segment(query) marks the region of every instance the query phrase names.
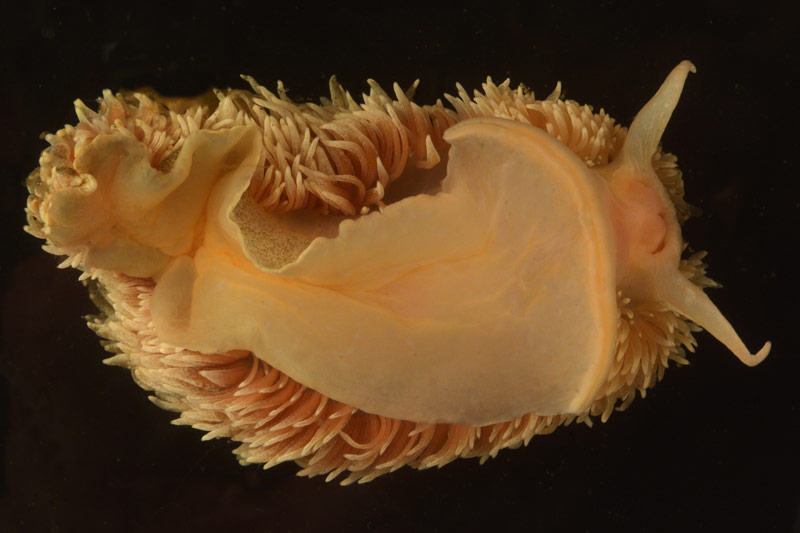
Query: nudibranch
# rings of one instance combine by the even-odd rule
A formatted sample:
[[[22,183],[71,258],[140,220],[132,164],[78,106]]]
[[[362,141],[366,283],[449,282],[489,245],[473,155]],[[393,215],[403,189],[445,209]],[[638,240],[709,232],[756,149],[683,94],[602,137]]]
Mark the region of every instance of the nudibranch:
[[[681,225],[690,215],[675,157],[662,151],[659,142],[693,64],[680,62],[626,130],[602,111],[561,98],[560,85],[542,101],[526,88],[487,82],[471,98],[463,88],[428,107],[413,103],[414,88],[387,93],[373,80],[360,104],[332,78],[329,97],[318,104],[292,102],[279,82],[277,95],[247,78],[253,90],[216,91],[207,99],[166,99],[149,92],[103,93],[97,113],[76,100],[77,123],[45,138],[50,143],[28,180],[27,231],[46,241],[46,251],[67,257],[62,265],[78,268],[101,312],[88,322],[115,355],[105,361],[128,368],[158,406],[181,413],[177,421],[207,432],[204,438],[228,437],[240,443],[236,453],[243,464],[297,461],[303,475],[348,473],[343,483],[367,481],[407,464],[419,468],[443,465],[458,457],[488,458],[571,421],[605,420],[659,380],[671,361],[680,366],[695,346],[693,332],[706,329],[747,365],[758,365],[770,351],[769,342],[753,356],[702,289],[713,286],[700,253],[684,258]]]

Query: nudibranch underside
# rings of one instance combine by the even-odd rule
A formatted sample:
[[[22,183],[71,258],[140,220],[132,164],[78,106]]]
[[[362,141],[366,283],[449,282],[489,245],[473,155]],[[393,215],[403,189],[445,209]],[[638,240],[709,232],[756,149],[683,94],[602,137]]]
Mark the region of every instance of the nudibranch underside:
[[[770,351],[769,342],[753,356],[702,289],[712,286],[699,253],[682,260],[681,224],[690,216],[675,158],[658,146],[693,64],[683,61],[625,130],[603,112],[560,99],[560,89],[541,101],[525,88],[487,82],[471,99],[459,85],[459,96],[421,108],[395,84],[395,99],[374,83],[359,104],[332,79],[331,98],[320,105],[292,103],[281,86],[277,96],[250,80],[254,91],[218,91],[211,107],[139,93],[105,94],[97,114],[77,101],[78,123],[46,137],[50,144],[29,180],[28,230],[83,273],[102,312],[89,322],[116,355],[107,362],[128,367],[158,405],[182,413],[177,421],[242,442],[237,452],[243,463],[299,462],[305,475],[350,473],[344,482],[365,481],[404,465],[439,466],[459,456],[489,457],[572,420],[604,419],[658,381],[671,360],[682,365],[699,325],[720,340],[746,365],[758,365]]]

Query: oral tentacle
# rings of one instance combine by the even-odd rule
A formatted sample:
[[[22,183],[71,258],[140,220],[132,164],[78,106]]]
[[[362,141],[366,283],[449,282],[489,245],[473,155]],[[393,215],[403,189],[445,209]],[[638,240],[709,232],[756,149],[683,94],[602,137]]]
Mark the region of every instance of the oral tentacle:
[[[748,366],[756,366],[766,358],[770,351],[772,345],[768,340],[758,352],[753,354],[749,351],[733,327],[707,295],[698,287],[677,271],[671,274],[656,277],[656,293],[658,297],[676,311],[702,327],[722,343],[741,361]]]
[[[638,170],[643,170],[643,166],[650,170],[651,160],[656,151],[662,136],[681,95],[685,81],[689,72],[697,72],[695,67],[689,60],[684,60],[671,71],[657,92],[639,112],[634,119],[630,127],[621,152],[617,159],[624,164],[629,164]]]

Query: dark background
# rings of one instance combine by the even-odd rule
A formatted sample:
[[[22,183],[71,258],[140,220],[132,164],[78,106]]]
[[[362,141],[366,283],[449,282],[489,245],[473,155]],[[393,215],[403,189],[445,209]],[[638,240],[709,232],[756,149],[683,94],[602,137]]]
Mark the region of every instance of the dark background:
[[[672,4],[602,2],[587,10],[584,4],[486,3],[447,8],[386,2],[367,10],[336,2],[324,8],[259,6],[236,2],[174,7],[120,2],[86,9],[25,1],[2,20],[2,79],[0,143],[4,256],[0,268],[2,296],[2,351],[0,355],[0,531],[324,531],[496,530],[571,531],[798,531],[800,417],[798,395],[798,232],[800,228],[800,188],[797,183],[798,126],[795,40],[797,13],[789,4],[751,3],[745,10],[727,2],[695,2],[686,10]],[[45,145],[38,134],[75,122],[71,101],[77,97],[92,103],[102,90],[152,86],[165,94],[186,95],[216,87],[247,87],[238,74],[248,73],[270,88],[281,78],[297,100],[322,97],[333,74],[356,95],[365,89],[368,76],[387,86],[422,79],[415,101],[428,104],[459,81],[471,92],[488,76],[525,83],[544,98],[561,79],[568,98],[601,107],[625,125],[682,58],[697,65],[664,138],[665,148],[679,156],[689,201],[705,212],[685,225],[684,236],[695,250],[709,250],[710,276],[726,286],[710,294],[752,350],[771,338],[774,351],[760,367],[746,368],[706,333],[698,334],[699,350],[688,367],[667,372],[664,382],[605,424],[561,428],[551,435],[535,437],[527,448],[507,451],[480,467],[477,460],[459,460],[439,470],[419,471],[406,468],[365,485],[348,487],[294,476],[298,467],[289,463],[267,471],[237,465],[228,441],[200,442],[201,432],[168,424],[174,416],[153,406],[124,370],[100,364],[106,354],[81,318],[94,310],[74,270],[56,270],[57,259],[38,250],[41,243],[22,232],[26,192],[22,184]]]

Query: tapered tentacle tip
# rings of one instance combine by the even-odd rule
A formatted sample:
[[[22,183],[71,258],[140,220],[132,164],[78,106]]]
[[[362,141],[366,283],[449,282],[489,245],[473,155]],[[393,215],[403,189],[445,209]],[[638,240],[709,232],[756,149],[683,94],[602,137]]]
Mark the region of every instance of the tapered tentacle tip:
[[[691,61],[687,60],[683,60],[677,67],[678,70],[684,70],[689,72],[696,73],[697,71],[696,67],[695,66]]]
[[[757,353],[753,355],[749,354],[742,356],[737,355],[742,362],[748,366],[752,367],[759,364],[767,357],[770,352],[771,348],[771,342],[767,341],[761,349]]]

